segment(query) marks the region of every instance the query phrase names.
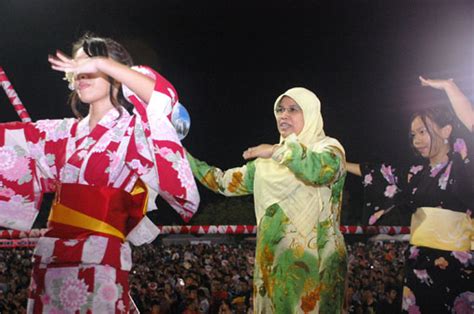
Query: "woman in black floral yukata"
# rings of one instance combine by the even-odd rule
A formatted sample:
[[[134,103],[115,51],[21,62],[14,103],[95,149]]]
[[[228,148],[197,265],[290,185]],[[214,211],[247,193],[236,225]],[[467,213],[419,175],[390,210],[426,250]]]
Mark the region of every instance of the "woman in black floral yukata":
[[[473,233],[472,211],[474,210],[474,136],[473,132],[474,114],[472,105],[452,80],[432,80],[419,77],[422,85],[445,91],[453,107],[431,108],[415,113],[411,122],[411,139],[413,150],[423,158],[424,162],[404,169],[393,164],[360,164],[348,163],[346,170],[363,178],[366,205],[371,206],[373,211],[369,223],[373,224],[383,215],[392,210],[399,210],[403,213],[412,215],[410,245],[406,253],[406,262],[402,309],[406,313],[474,313],[474,260],[471,248]]]

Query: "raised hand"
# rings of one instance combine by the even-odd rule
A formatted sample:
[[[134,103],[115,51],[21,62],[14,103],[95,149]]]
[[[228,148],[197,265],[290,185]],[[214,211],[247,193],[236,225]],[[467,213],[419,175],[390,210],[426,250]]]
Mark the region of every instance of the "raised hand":
[[[441,90],[445,92],[449,99],[451,103],[453,109],[458,119],[472,132],[474,131],[474,110],[472,105],[469,100],[457,86],[452,79],[442,80],[438,80],[426,79],[421,76],[419,76],[422,86],[426,86]]]
[[[92,57],[94,58],[86,57],[82,57],[73,59],[62,52],[57,50],[56,55],[49,55],[47,60],[51,63],[51,68],[57,71],[61,71],[61,72],[78,74],[81,73],[95,73],[100,71],[98,67],[98,59],[102,59],[102,57]]]
[[[419,76],[420,81],[422,86],[432,87],[433,88],[437,89],[444,90],[448,85],[453,83],[453,79],[442,80],[440,79],[428,79],[424,78],[421,76]]]

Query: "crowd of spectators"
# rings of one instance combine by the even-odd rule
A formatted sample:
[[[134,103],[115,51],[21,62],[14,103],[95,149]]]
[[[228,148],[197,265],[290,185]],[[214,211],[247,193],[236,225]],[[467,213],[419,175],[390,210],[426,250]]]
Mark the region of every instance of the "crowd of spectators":
[[[400,313],[401,306],[402,288],[404,265],[404,253],[408,246],[407,242],[369,242],[359,242],[346,245],[349,259],[348,276],[348,287],[346,290],[346,300],[348,313],[366,314],[379,313],[387,314],[396,313]]]
[[[210,313],[252,313],[252,277],[255,249],[255,243],[247,241],[240,241],[235,243],[217,244],[199,243],[195,244],[177,245],[152,244],[134,248],[133,259],[134,265],[130,274],[130,292],[136,306],[142,313],[182,313],[187,314]],[[399,313],[403,272],[403,253],[407,246],[406,242],[369,242],[350,242],[347,246],[349,261],[348,285],[346,298],[348,313]],[[32,249],[0,249],[0,313],[26,313],[27,288],[30,279]]]
[[[27,289],[30,281],[30,277],[32,266],[32,254],[33,250],[29,248],[15,248],[11,249],[0,249],[0,313],[26,313],[27,293]]]

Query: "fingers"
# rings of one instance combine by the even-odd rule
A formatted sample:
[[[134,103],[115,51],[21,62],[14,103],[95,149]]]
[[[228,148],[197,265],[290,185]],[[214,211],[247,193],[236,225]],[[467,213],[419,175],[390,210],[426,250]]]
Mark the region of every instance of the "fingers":
[[[424,86],[429,86],[429,80],[426,79],[421,76],[419,76],[419,79],[423,87]]]
[[[57,50],[56,53],[56,57],[61,60],[64,61],[72,61],[72,58],[70,57],[66,54],[59,50]]]
[[[255,158],[255,147],[251,147],[249,148],[243,152],[243,158],[247,160],[250,159]]]
[[[63,71],[67,68],[70,67],[70,64],[66,62],[62,61],[56,57],[51,55],[48,55],[48,61],[49,61],[52,68],[59,71]]]

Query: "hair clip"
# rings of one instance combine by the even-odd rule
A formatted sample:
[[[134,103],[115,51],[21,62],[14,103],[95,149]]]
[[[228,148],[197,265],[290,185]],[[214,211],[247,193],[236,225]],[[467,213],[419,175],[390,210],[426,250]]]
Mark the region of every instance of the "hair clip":
[[[75,82],[74,73],[72,72],[65,72],[65,77],[64,75],[63,80],[68,81],[68,88],[72,91],[74,91],[75,87],[74,86],[74,80]]]

